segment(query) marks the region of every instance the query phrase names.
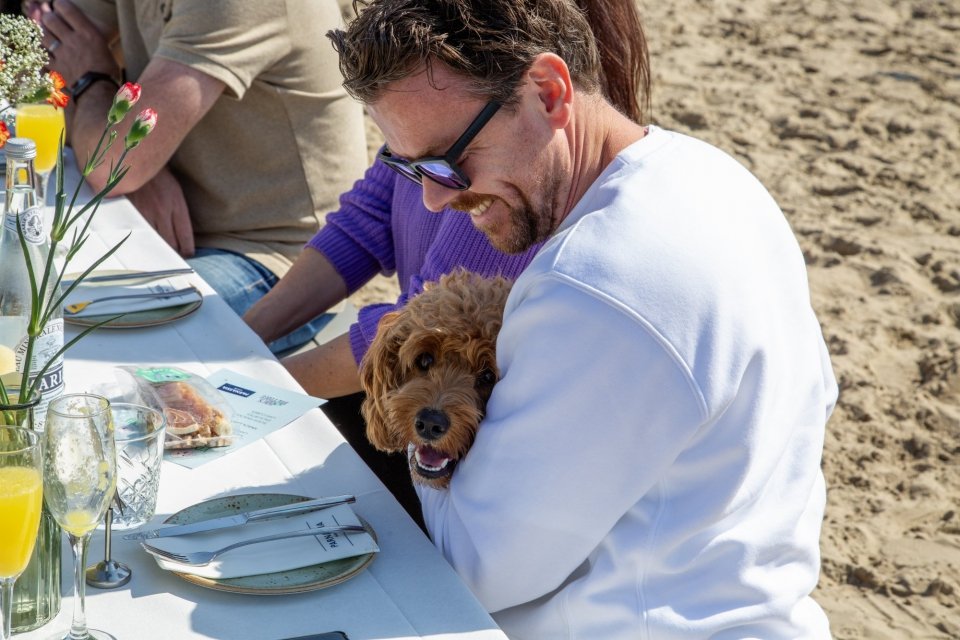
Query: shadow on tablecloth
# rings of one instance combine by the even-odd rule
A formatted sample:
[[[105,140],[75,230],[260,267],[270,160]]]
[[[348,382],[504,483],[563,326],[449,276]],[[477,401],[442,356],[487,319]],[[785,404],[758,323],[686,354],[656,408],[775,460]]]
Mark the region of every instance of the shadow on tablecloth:
[[[378,451],[370,444],[365,435],[365,423],[359,410],[364,398],[363,392],[328,400],[320,409],[323,411],[365,463],[378,477],[421,529],[425,530],[420,503],[411,481],[406,456],[401,454],[388,454]]]

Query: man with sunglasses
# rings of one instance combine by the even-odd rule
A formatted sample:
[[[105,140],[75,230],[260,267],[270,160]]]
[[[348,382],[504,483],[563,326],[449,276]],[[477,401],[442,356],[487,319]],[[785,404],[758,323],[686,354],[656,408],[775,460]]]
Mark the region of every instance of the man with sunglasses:
[[[362,400],[357,369],[377,331],[379,319],[421,292],[424,284],[460,268],[486,276],[499,275],[514,280],[537,252],[539,243],[519,254],[509,255],[495,249],[467,216],[448,207],[438,214],[424,207],[421,181],[415,172],[390,170],[391,154],[384,148],[368,171],[341,200],[341,208],[327,216],[326,223],[300,255],[289,273],[243,317],[267,344],[328,309],[378,274],[396,274],[401,294],[392,304],[385,301],[362,307],[347,333],[316,348],[284,357],[283,363],[308,393],[331,400],[323,408],[348,441],[418,523],[423,527],[420,503],[409,480],[408,463],[401,457],[376,451],[366,439],[360,411]],[[615,107],[636,122],[644,122],[643,111],[649,108],[650,80],[648,54],[636,0],[577,0],[601,49],[607,53],[601,62],[604,90]],[[444,155],[452,163],[497,109],[491,106],[458,136]],[[444,180],[437,168],[431,174]]]
[[[341,208],[327,216],[326,223],[298,257],[289,274],[243,316],[245,321],[268,344],[343,300],[379,274],[397,274],[401,293],[395,304],[372,304],[360,309],[358,321],[351,326],[348,334],[314,349],[285,357],[283,363],[309,393],[326,398],[340,397],[360,391],[357,367],[375,334],[379,318],[421,292],[424,284],[460,267],[484,275],[501,275],[513,280],[528,263],[539,245],[532,246],[521,254],[509,255],[495,249],[469,219],[449,207],[436,214],[423,205],[420,174],[414,169],[403,170],[403,158],[395,158],[385,147],[360,181],[340,198]],[[638,9],[634,0],[575,0],[586,19],[600,49],[606,53],[601,61],[602,88],[614,106],[637,123],[643,121],[644,109],[649,109],[650,77],[648,54]],[[423,159],[414,166],[442,181],[450,181],[449,167],[499,107],[490,105],[453,141],[443,157],[431,159],[448,163],[434,167]],[[409,485],[406,469],[401,460],[402,479]],[[466,175],[453,176],[463,186]]]
[[[705,143],[625,118],[604,97],[595,44],[580,12],[566,0],[372,0],[346,31],[331,32],[348,90],[364,103],[387,141],[381,160],[421,184],[427,209],[458,208],[502,251],[521,251],[545,242],[511,289],[496,352],[501,375],[474,443],[445,490],[417,487],[431,538],[511,638],[828,638],[829,621],[810,595],[817,582],[825,487],[820,467],[825,423],[835,404],[837,388],[817,319],[810,306],[803,256],[780,210],[759,182],[729,156]]]

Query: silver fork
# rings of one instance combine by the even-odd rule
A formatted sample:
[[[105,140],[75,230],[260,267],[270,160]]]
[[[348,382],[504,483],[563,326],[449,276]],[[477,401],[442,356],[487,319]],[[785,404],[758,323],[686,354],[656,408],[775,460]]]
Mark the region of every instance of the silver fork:
[[[191,286],[182,289],[118,295],[95,298],[90,300],[80,301],[70,304],[64,306],[64,312],[68,315],[73,315],[82,311],[90,305],[113,300],[128,299],[159,299],[179,296],[197,290]]]
[[[209,564],[215,558],[231,550],[248,545],[283,539],[308,536],[314,536],[332,533],[351,532],[364,532],[365,528],[360,525],[342,525],[342,526],[307,529],[281,533],[240,541],[226,546],[214,551],[202,551],[187,553],[176,553],[155,547],[145,542],[141,542],[141,546],[148,552],[158,557],[182,564],[194,566],[201,566]]]

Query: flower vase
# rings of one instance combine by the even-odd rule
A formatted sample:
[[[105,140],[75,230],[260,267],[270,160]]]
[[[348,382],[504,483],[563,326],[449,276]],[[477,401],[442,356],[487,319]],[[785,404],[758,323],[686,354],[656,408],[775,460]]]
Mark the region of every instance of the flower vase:
[[[53,619],[59,611],[61,604],[61,570],[62,536],[60,527],[44,506],[41,515],[37,541],[26,569],[15,582],[11,604],[13,633],[25,632],[39,627]],[[19,403],[11,398],[11,403],[4,403],[0,398],[0,423],[34,429],[34,412],[40,401],[40,394],[36,392],[29,402]]]

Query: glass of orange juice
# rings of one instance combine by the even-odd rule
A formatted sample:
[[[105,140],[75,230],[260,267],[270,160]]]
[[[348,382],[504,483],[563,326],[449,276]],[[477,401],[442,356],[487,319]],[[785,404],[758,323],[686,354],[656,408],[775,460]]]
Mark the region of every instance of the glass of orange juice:
[[[36,142],[37,154],[35,161],[35,168],[40,180],[38,195],[41,203],[46,204],[47,186],[50,174],[56,165],[60,141],[65,129],[64,110],[47,103],[19,104],[16,109],[15,131],[17,136],[31,138]]]
[[[42,505],[42,464],[40,436],[32,430],[20,427],[0,426],[0,640],[8,640],[11,636],[12,597],[14,582],[27,566],[36,541]]]

